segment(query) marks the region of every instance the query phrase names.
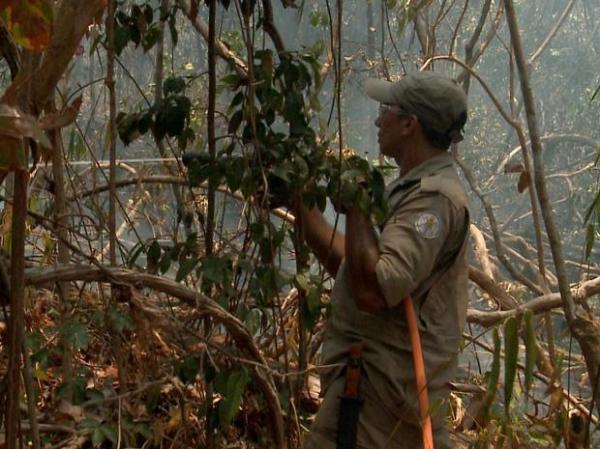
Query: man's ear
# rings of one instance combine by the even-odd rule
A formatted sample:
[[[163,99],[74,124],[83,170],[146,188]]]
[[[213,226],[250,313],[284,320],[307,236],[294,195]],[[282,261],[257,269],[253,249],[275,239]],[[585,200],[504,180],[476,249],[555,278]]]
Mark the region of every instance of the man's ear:
[[[420,123],[418,119],[415,115],[408,115],[401,118],[401,129],[403,135],[409,135],[413,134],[421,128]]]

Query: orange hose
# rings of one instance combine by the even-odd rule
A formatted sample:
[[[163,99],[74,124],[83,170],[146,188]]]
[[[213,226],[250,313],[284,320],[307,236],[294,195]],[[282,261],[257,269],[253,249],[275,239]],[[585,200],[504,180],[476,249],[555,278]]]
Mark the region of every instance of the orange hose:
[[[423,423],[422,427],[423,441],[423,449],[434,449],[432,425],[431,418],[429,412],[429,403],[427,385],[422,347],[417,323],[417,319],[411,296],[410,295],[403,300],[404,304],[413,356],[420,412]]]

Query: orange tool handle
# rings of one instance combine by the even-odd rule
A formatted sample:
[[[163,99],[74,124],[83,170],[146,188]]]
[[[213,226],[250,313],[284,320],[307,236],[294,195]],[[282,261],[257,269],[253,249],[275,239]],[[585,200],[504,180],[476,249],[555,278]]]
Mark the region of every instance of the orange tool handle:
[[[415,310],[413,304],[412,298],[409,294],[403,301],[404,304],[412,350],[415,372],[420,412],[423,423],[422,431],[423,433],[423,449],[434,449],[432,425],[431,418],[429,412],[429,402],[423,354]]]

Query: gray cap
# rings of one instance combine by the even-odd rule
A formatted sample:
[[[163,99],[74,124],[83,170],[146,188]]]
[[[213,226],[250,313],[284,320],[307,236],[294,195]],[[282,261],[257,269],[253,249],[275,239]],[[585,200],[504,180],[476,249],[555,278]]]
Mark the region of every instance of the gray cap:
[[[462,140],[461,132],[467,117],[467,96],[462,88],[454,79],[428,71],[410,73],[397,82],[391,82],[375,79],[367,79],[365,86],[365,92],[371,98],[381,103],[398,106],[405,112],[416,115],[423,126],[443,136],[448,136],[454,143]]]

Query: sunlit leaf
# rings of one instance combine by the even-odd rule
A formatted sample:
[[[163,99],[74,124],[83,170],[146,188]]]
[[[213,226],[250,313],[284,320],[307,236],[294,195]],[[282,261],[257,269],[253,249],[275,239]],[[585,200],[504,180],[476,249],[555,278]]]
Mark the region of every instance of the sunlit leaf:
[[[4,0],[0,9],[0,19],[2,19],[8,31],[16,43],[30,50],[39,51],[46,49],[49,45],[51,40],[53,24],[53,2],[50,0]]]
[[[504,378],[504,388],[505,410],[506,415],[509,415],[510,402],[512,398],[513,389],[517,371],[519,344],[519,338],[520,316],[518,317],[512,317],[507,320],[504,330],[505,355],[504,364]]]

